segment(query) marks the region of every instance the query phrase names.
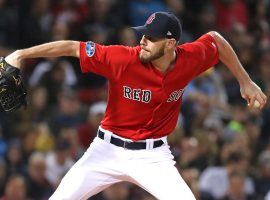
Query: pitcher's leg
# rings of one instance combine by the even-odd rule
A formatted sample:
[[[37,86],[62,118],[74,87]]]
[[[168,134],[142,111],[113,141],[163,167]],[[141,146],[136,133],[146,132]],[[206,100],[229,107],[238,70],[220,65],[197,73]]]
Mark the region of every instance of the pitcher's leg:
[[[126,166],[130,180],[128,180],[138,185],[143,188],[154,196],[160,200],[195,200],[195,198],[191,191],[185,182],[180,175],[178,171],[174,165],[175,163],[174,158],[172,154],[168,145],[164,145],[160,147],[148,150],[142,150],[133,152],[134,157],[132,161]]]
[[[84,200],[94,195],[108,187],[112,184],[122,181],[116,178],[120,176],[121,172],[113,170],[115,168],[110,166],[110,159],[114,159],[113,157],[105,159],[104,156],[106,147],[103,147],[99,140],[95,140],[91,145],[87,152],[82,156],[69,171],[64,177],[58,187],[54,193],[50,198],[50,200]]]
[[[104,172],[101,172],[100,169],[88,168],[87,166],[83,166],[83,164],[79,162],[79,163],[74,165],[71,169],[64,177],[58,187],[54,193],[50,198],[50,200],[85,200],[94,195],[98,193],[111,185],[112,184],[121,181],[110,176],[110,172],[106,173],[103,169]]]
[[[135,183],[147,191],[160,200],[196,200],[190,189],[180,175],[178,171],[174,165],[170,162],[160,163],[153,163],[142,165],[135,170],[133,170],[132,177],[135,181]]]

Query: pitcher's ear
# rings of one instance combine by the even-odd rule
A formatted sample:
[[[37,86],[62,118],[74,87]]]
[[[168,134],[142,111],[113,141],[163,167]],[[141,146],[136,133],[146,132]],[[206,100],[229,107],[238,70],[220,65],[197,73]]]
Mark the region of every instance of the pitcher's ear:
[[[174,48],[177,44],[176,40],[172,38],[173,39],[167,39],[167,47],[170,48]]]

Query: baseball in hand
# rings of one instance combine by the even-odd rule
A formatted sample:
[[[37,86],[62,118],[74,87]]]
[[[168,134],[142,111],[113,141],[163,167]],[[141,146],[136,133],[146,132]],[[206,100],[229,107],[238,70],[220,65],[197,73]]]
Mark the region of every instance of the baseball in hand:
[[[260,106],[260,105],[259,101],[255,100],[254,103],[254,108],[259,108]]]
[[[253,108],[259,108],[260,107],[260,103],[256,100],[255,99],[253,106]],[[250,104],[247,105],[250,106]]]

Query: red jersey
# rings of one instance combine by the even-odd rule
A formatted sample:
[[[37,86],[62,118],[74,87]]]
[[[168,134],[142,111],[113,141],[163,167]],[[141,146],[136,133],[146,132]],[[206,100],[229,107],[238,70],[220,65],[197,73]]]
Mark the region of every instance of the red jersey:
[[[191,43],[187,43],[176,47],[176,51],[177,57],[173,68],[164,74],[159,71],[150,63],[146,64],[142,64],[139,58],[140,47],[129,47],[117,45],[109,46],[104,46],[91,42],[80,42],[80,63],[82,72],[92,72],[103,76],[107,78],[109,82],[108,95],[108,103],[104,118],[101,123],[101,127],[125,138],[131,139],[135,141],[153,138],[159,138],[169,134],[175,129],[179,114],[181,105],[182,95],[187,84],[194,78],[218,62],[218,51],[214,39],[209,34],[205,34],[197,40]]]

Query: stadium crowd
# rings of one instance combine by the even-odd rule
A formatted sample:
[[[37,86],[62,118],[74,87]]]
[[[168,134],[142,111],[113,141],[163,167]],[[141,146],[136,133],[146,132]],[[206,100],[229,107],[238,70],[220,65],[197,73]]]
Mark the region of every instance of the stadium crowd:
[[[46,42],[60,40],[76,40],[85,41],[89,40],[102,44],[120,44],[134,46],[138,44],[139,39],[129,27],[143,24],[151,13],[157,11],[170,11],[176,14],[182,22],[183,32],[181,43],[191,42],[210,30],[218,31],[231,43],[245,69],[266,94],[270,96],[270,0],[265,0],[0,0],[0,55],[4,56],[16,49],[28,47]],[[81,74],[78,59],[62,57],[58,58],[25,60],[23,64],[23,77],[28,89],[28,107],[10,115],[0,114],[0,200],[44,200],[49,198],[63,176],[87,148],[95,136],[106,107],[106,79],[93,74]],[[189,84],[184,93],[182,109],[176,129],[168,138],[180,173],[191,188],[198,200],[270,200],[270,109],[269,102],[263,110],[249,108],[241,97],[238,82],[226,68],[220,63]],[[119,183],[90,199],[93,200],[153,200],[152,196],[137,186],[127,183]]]

